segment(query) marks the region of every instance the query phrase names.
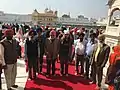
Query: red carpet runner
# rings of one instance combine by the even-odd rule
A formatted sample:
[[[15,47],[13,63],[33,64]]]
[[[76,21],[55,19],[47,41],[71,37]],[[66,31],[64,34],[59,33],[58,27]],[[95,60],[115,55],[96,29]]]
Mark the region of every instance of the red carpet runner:
[[[38,79],[35,81],[29,81],[29,79],[26,83],[25,90],[93,90],[95,89],[95,85],[89,85],[89,81],[84,79],[85,78],[79,77],[81,76],[76,76],[74,75],[75,71],[74,65],[70,65],[69,68],[69,73],[70,75],[68,77],[64,76],[62,77],[58,74],[60,74],[60,65],[58,62],[56,65],[56,74],[58,75],[54,76],[49,77],[51,78],[46,78],[45,76],[46,68],[46,64],[43,65],[44,70],[43,68],[44,74],[42,75],[38,75]]]

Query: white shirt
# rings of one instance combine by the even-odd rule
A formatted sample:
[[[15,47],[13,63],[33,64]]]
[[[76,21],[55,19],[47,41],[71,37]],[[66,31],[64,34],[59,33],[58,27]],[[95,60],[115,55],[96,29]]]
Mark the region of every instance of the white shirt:
[[[4,53],[4,48],[2,44],[0,44],[0,62],[2,65],[3,66],[7,64],[5,64]]]
[[[82,55],[84,55],[85,51],[85,47],[84,42],[80,42],[79,39],[76,43],[75,48],[75,54]]]
[[[95,44],[93,44],[90,42],[88,42],[86,48],[86,54],[90,56],[91,56],[94,49]]]

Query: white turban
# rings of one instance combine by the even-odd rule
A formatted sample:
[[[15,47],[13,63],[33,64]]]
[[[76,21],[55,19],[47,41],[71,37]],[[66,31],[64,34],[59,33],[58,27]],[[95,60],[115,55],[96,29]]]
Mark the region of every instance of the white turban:
[[[64,34],[69,34],[69,31],[68,30],[64,30]]]
[[[82,31],[78,30],[77,29],[77,33],[80,33]]]
[[[62,30],[61,29],[61,28],[57,28],[56,31]]]

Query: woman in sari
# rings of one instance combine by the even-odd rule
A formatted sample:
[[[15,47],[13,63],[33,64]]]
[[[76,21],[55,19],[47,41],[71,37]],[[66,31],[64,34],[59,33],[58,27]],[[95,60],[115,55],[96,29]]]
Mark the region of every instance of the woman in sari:
[[[117,69],[120,67],[116,67],[116,63],[119,59],[120,61],[120,46],[118,45],[113,47],[113,51],[110,55],[109,62],[110,64],[107,72],[106,83],[109,85],[108,90],[115,90],[114,87],[114,78],[115,80]]]

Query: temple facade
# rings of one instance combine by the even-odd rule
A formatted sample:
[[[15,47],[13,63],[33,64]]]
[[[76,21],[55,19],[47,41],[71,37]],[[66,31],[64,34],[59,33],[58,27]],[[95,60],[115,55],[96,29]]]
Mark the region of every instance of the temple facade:
[[[92,21],[91,23],[90,20],[87,18],[71,18],[59,17],[57,20],[58,24],[67,25],[87,25],[91,26],[92,25]]]
[[[0,11],[0,22],[7,23],[32,23],[32,21],[31,14],[15,14],[5,13],[2,11]]]
[[[108,20],[106,29],[105,33],[106,37],[106,43],[110,45],[110,46],[114,46],[115,45],[120,44],[120,23],[118,23],[116,24],[115,20],[112,20],[112,18],[114,14],[114,12],[118,10],[119,12],[120,8],[120,0],[109,0],[108,3],[109,8],[108,13]]]
[[[57,22],[57,11],[53,11],[47,8],[46,8],[44,12],[45,13],[40,13],[35,9],[33,13],[32,14],[32,22],[35,23],[42,25],[55,25]]]

